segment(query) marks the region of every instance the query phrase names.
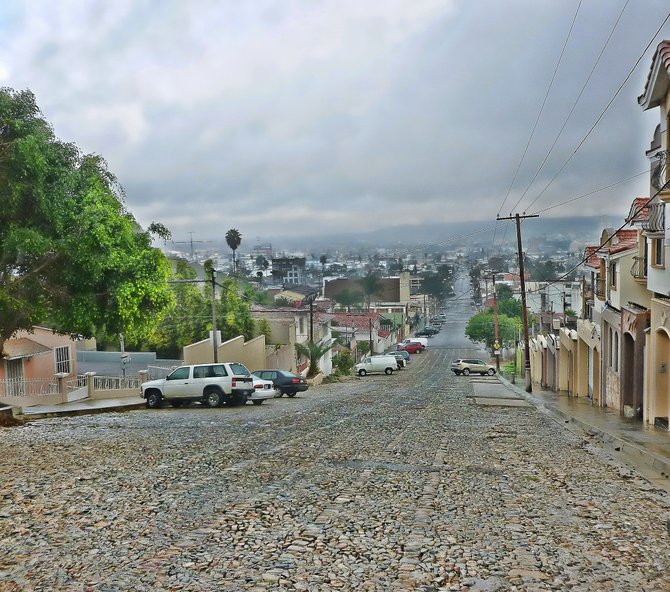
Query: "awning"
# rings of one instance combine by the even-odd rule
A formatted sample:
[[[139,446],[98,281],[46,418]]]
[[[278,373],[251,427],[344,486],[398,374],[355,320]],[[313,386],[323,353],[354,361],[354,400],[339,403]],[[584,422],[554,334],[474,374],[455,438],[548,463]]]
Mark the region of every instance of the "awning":
[[[9,360],[27,358],[52,351],[50,348],[28,338],[8,339],[4,344],[3,352],[4,354],[4,359]]]

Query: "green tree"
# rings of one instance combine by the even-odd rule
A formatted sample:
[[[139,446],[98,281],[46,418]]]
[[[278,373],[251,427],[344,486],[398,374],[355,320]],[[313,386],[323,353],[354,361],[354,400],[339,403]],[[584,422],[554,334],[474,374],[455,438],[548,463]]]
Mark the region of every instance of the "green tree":
[[[335,342],[330,344],[320,343],[316,343],[312,341],[307,341],[309,342],[296,344],[296,350],[298,354],[309,359],[309,366],[307,374],[307,378],[312,378],[321,372],[318,364],[321,357],[331,350]]]
[[[223,341],[242,335],[247,340],[253,339],[255,325],[251,315],[249,301],[240,295],[236,281],[230,278],[225,278],[220,285],[220,297],[217,309],[217,326],[221,331]]]
[[[322,278],[325,274],[325,266],[327,262],[327,256],[326,254],[322,254],[319,259],[322,269]]]
[[[237,272],[237,268],[236,251],[239,247],[241,243],[242,237],[241,233],[237,229],[233,228],[227,231],[225,237],[226,242],[231,249],[233,253],[233,273],[236,274]]]
[[[333,365],[336,369],[336,373],[342,375],[346,375],[350,374],[353,367],[355,363],[352,355],[350,349],[342,349],[336,353],[333,358]]]
[[[183,347],[206,338],[212,327],[211,310],[211,302],[203,293],[202,284],[185,282],[183,280],[197,280],[196,271],[185,261],[179,260],[176,264],[175,272],[170,287],[174,295],[174,304],[147,341],[136,344],[141,348],[146,346],[156,350],[161,357],[179,358]]]
[[[256,323],[256,329],[259,336],[264,334],[267,345],[271,342],[272,334],[271,327],[267,319],[261,317]]]
[[[171,267],[159,249],[152,247],[150,233],[156,231],[167,239],[165,228],[155,224],[144,232],[123,205],[123,190],[100,156],[82,155],[75,145],[59,141],[42,115],[31,92],[1,88],[0,93],[0,287],[0,352],[5,341],[20,329],[30,330],[35,324],[45,324],[62,333],[92,336],[99,330],[111,334],[122,332],[129,339],[141,338],[149,334],[171,304],[172,294],[166,282]]]
[[[488,349],[492,347],[495,340],[495,333],[494,316],[493,311],[487,310],[472,316],[469,320],[466,326],[465,333],[472,341],[485,344]],[[510,318],[503,314],[498,314],[499,340],[503,345],[509,345],[513,344],[518,330],[521,326],[521,320],[517,318]]]
[[[496,293],[498,302],[505,300],[513,299],[513,290],[509,285],[505,284],[496,284]]]
[[[379,277],[370,271],[367,275],[359,279],[359,283],[365,296],[368,310],[370,309],[370,306],[372,297],[378,294],[381,288],[381,283]]]
[[[347,308],[347,312],[349,313],[350,307],[358,305],[362,302],[363,298],[362,292],[354,291],[345,288],[333,297],[338,304]]]

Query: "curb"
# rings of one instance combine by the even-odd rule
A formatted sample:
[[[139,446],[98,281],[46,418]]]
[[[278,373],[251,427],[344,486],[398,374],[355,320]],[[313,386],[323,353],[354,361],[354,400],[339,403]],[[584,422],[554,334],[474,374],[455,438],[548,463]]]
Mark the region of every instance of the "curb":
[[[41,419],[57,417],[78,416],[114,412],[122,412],[146,408],[145,403],[135,403],[133,404],[116,406],[85,409],[68,410],[40,413],[21,414],[17,416],[23,421],[31,421],[35,419]]]
[[[533,396],[510,382],[498,374],[499,380],[508,388],[516,392],[535,407],[551,415],[556,422],[561,419],[563,423],[569,422],[575,425],[590,435],[598,438],[601,442],[617,452],[625,452],[634,456],[648,468],[658,471],[664,476],[670,476],[670,459],[662,457],[622,437],[606,431],[574,416]]]

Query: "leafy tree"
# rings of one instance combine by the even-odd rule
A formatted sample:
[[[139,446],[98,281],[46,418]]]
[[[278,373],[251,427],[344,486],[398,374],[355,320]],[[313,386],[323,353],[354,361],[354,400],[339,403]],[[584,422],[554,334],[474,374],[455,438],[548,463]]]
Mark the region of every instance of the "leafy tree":
[[[266,341],[266,345],[270,342],[272,335],[271,327],[267,319],[262,318],[256,322],[256,328],[259,336],[264,334]]]
[[[240,296],[237,284],[232,278],[225,278],[220,286],[221,295],[217,312],[217,326],[221,331],[223,341],[242,335],[248,340],[253,339],[254,329],[254,321],[251,316],[249,303],[247,299]]]
[[[353,367],[355,363],[352,355],[350,349],[341,349],[333,358],[333,364],[336,370],[336,373],[342,375],[346,375],[350,374]]]
[[[147,336],[172,303],[172,293],[166,282],[170,272],[169,263],[160,251],[152,247],[150,231],[143,231],[123,205],[123,190],[100,156],[82,155],[75,145],[57,140],[50,125],[44,120],[31,92],[1,88],[0,93],[0,285],[0,352],[6,340],[20,329],[30,330],[35,324],[45,324],[62,333],[90,336],[101,330],[110,334],[122,332],[129,340]],[[170,235],[163,225],[153,224],[150,229],[165,238]]]
[[[279,297],[274,299],[274,302],[275,306],[282,307],[293,307],[294,309],[295,305],[294,302],[284,297]]]
[[[493,311],[487,310],[472,316],[468,322],[465,331],[466,336],[475,342],[485,343],[486,347],[491,348],[495,340],[495,328]],[[505,345],[509,345],[513,344],[518,330],[521,326],[521,319],[508,317],[502,313],[498,315],[499,338],[500,342]]]
[[[327,262],[328,259],[326,254],[322,254],[319,259],[322,269],[322,276],[326,275],[325,274],[325,266]]]
[[[381,283],[379,277],[370,272],[367,275],[359,279],[359,284],[361,287],[365,296],[368,310],[370,309],[370,306],[372,297],[378,294],[381,288]]]
[[[241,233],[237,229],[233,228],[227,231],[225,237],[226,242],[231,249],[233,253],[233,273],[236,274],[237,272],[237,268],[236,251],[239,247],[241,243],[242,237]]]
[[[363,295],[362,292],[354,291],[345,288],[336,295],[334,299],[338,304],[347,308],[347,313],[350,309],[350,307],[355,306],[361,303],[363,299]]]
[[[504,257],[495,255],[489,258],[488,265],[489,269],[494,272],[505,272],[509,271],[509,267],[507,262]]]
[[[316,343],[312,341],[307,341],[309,342],[296,344],[296,350],[298,354],[309,359],[309,366],[307,374],[307,378],[312,378],[321,372],[318,364],[319,360],[329,351],[331,350],[335,342],[330,344],[320,343]]]
[[[263,271],[268,269],[269,267],[269,263],[266,257],[262,255],[258,255],[256,258],[255,262],[257,267]]]
[[[363,356],[367,355],[370,351],[370,345],[368,341],[358,341],[357,344],[357,348],[358,350]]]
[[[135,344],[139,349],[148,348],[155,349],[161,357],[180,358],[182,347],[206,338],[212,327],[211,318],[211,300],[204,296],[201,284],[184,282],[178,280],[195,280],[197,276],[194,270],[184,260],[178,260],[174,275],[175,282],[171,282],[170,287],[174,295],[173,305],[152,334],[147,340]]]
[[[509,285],[505,284],[496,284],[496,295],[499,303],[504,300],[513,299],[513,290]]]
[[[424,278],[423,280],[421,289],[423,293],[428,294],[440,300],[445,296],[446,292],[445,284],[443,278],[437,275],[431,275]]]

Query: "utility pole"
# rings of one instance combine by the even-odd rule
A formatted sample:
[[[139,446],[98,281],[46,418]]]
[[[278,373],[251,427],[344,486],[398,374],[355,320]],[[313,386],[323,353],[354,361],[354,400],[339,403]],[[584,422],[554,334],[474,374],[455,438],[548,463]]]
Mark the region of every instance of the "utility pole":
[[[212,297],[211,298],[212,320],[212,329],[213,351],[213,359],[214,363],[218,363],[218,350],[217,335],[216,314],[215,303],[216,305],[215,292],[216,283],[215,278],[215,270],[213,265],[210,270],[211,276]]]
[[[495,279],[495,273],[493,273],[492,276],[493,299],[494,315],[495,341],[494,348],[494,353],[497,373],[500,369],[500,346],[499,335],[498,312],[497,297]]]
[[[369,337],[370,355],[373,355],[373,339],[372,324],[372,319],[370,316],[369,321]]]
[[[540,215],[519,215],[518,213],[513,216],[500,218],[499,216],[496,220],[515,220],[516,226],[518,252],[522,309],[522,316],[524,336],[524,370],[526,381],[526,392],[532,393],[532,385],[530,365],[530,359],[529,336],[526,303],[525,277],[524,264],[521,236],[521,220],[528,218],[536,218]]]

